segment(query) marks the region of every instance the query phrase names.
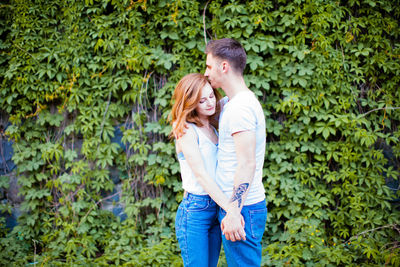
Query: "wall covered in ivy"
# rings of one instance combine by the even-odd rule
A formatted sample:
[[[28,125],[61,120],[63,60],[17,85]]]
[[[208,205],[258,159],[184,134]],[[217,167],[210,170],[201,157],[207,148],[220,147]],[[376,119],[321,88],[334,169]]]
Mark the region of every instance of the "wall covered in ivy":
[[[324,1],[320,0],[211,1],[161,0],[56,0],[5,0],[0,5],[0,120],[2,163],[9,163],[8,153],[12,144],[12,168],[5,167],[1,177],[0,264],[87,265],[182,266],[174,233],[174,216],[182,195],[179,170],[172,141],[167,138],[170,128],[167,120],[172,92],[177,81],[186,74],[205,71],[205,40],[230,37],[240,41],[249,55],[244,79],[263,105],[267,127],[267,144],[264,168],[264,179],[269,215],[263,242],[263,266],[400,266],[400,209],[399,205],[400,131],[400,2],[387,0]],[[11,231],[5,220],[18,210],[18,224]],[[19,201],[11,201],[11,189],[19,191]]]

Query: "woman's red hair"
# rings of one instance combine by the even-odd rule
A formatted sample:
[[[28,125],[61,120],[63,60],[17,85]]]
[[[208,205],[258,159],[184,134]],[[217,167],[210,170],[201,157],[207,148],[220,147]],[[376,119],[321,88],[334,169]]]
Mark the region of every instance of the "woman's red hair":
[[[195,109],[196,109],[201,97],[201,90],[208,82],[207,78],[203,74],[197,73],[192,73],[186,75],[180,80],[175,88],[172,100],[174,103],[169,118],[172,125],[172,131],[169,137],[178,136],[182,136],[184,133],[185,123],[193,123],[200,127],[203,126]],[[213,89],[216,99],[217,106],[215,115],[210,118],[210,122],[217,130],[218,123],[219,103],[221,96],[217,90]]]

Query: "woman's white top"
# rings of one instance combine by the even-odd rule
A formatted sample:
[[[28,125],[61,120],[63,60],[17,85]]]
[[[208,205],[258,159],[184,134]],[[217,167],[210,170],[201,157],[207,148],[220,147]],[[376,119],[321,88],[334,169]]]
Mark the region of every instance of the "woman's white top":
[[[193,128],[197,135],[197,139],[201,156],[203,161],[204,166],[209,175],[213,179],[215,179],[215,176],[217,164],[217,148],[218,146],[211,141],[195,124],[189,122],[189,127]],[[206,195],[208,194],[197,181],[197,180],[192,170],[188,164],[182,152],[178,153],[178,160],[180,165],[182,184],[183,189],[190,193],[200,195]],[[198,163],[201,164],[201,162]]]

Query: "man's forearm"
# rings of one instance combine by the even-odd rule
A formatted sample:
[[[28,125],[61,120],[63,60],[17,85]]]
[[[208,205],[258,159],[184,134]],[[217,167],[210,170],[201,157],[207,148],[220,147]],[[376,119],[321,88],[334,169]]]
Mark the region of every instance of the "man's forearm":
[[[256,137],[255,132],[251,131],[244,131],[233,134],[235,146],[237,162],[237,166],[235,171],[234,180],[234,186],[232,195],[230,199],[231,203],[234,203],[239,210],[240,211],[244,203],[246,198],[254,176],[256,168],[256,154],[255,150],[256,146]]]
[[[255,164],[252,162],[248,162],[240,164],[239,165],[235,173],[234,186],[232,194],[232,195],[230,199],[230,203],[234,203],[234,206],[241,210],[242,206],[243,206],[248,194],[251,183],[252,182],[255,171]]]
[[[238,201],[238,207],[239,209],[242,203],[243,197],[243,196],[246,192],[249,186],[249,183],[243,183],[238,186],[233,188],[233,192],[232,196],[230,200],[230,202],[233,202]]]

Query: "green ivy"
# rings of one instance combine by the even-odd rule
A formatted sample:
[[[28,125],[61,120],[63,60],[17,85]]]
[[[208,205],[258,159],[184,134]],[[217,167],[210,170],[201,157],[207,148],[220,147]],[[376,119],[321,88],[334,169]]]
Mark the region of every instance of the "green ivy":
[[[7,233],[1,220],[0,263],[55,265],[105,265],[182,266],[174,230],[175,211],[183,196],[173,142],[167,138],[170,128],[167,120],[172,92],[177,81],[187,73],[205,71],[205,39],[229,37],[239,39],[249,55],[244,79],[261,101],[265,112],[267,129],[267,147],[263,174],[269,212],[263,243],[263,266],[363,266],[400,265],[399,248],[400,230],[399,190],[388,186],[388,181],[399,181],[400,126],[400,60],[399,29],[400,7],[397,1],[352,0],[348,1],[297,0],[233,1],[143,0],[27,1],[8,0],[0,5],[0,112],[8,114],[11,124],[6,133],[14,143],[14,156],[21,193],[24,197],[19,225]],[[122,220],[103,207],[117,196],[127,218]],[[118,142],[117,130],[123,133]]]

